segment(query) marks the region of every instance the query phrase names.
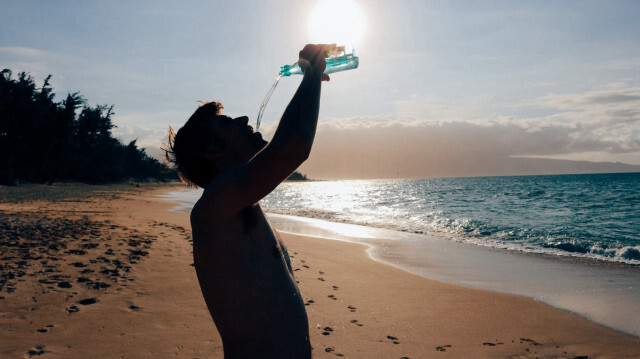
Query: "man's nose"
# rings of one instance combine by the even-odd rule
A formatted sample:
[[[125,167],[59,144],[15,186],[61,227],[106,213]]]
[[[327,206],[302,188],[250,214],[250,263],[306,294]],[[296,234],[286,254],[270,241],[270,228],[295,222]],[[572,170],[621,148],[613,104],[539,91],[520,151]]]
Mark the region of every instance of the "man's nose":
[[[243,116],[235,119],[238,123],[244,126],[247,126],[249,120],[247,116]]]

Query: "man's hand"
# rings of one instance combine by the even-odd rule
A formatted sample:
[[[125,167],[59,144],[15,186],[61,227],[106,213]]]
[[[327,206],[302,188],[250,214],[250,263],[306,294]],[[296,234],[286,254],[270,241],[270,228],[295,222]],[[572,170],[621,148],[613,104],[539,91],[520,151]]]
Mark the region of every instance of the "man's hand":
[[[336,48],[336,44],[307,44],[299,54],[299,59],[298,63],[305,74],[319,72],[322,76],[322,81],[330,81],[329,75],[323,74],[326,68],[326,64],[325,60]]]

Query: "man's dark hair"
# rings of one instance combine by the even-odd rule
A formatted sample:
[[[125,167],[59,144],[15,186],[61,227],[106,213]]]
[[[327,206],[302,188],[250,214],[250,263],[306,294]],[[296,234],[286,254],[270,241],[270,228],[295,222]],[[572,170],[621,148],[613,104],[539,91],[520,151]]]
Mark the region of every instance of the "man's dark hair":
[[[182,182],[190,186],[206,187],[213,179],[215,175],[213,166],[203,155],[216,139],[210,129],[210,123],[207,119],[221,114],[223,107],[223,103],[212,101],[210,102],[203,102],[188,120],[183,127],[178,130],[176,134],[170,126],[168,138],[168,142],[163,148],[166,160],[175,166],[173,166]]]

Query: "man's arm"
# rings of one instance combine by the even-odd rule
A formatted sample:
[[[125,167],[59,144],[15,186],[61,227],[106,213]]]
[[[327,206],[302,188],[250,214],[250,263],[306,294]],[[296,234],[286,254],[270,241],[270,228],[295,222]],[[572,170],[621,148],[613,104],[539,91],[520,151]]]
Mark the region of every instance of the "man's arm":
[[[286,109],[271,142],[259,153],[247,163],[236,166],[218,175],[206,189],[198,206],[202,207],[200,213],[206,213],[207,217],[212,215],[221,220],[235,216],[239,211],[257,202],[272,191],[308,158],[314,140],[318,118],[322,80],[328,80],[328,76],[323,75],[325,67],[325,55],[334,45],[307,45],[300,53],[300,64],[304,72],[303,78],[295,94]]]

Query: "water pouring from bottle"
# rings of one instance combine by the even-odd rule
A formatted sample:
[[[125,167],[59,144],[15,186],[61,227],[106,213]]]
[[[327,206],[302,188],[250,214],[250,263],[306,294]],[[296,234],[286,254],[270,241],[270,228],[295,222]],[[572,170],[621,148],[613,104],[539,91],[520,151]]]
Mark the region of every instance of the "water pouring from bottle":
[[[360,60],[355,51],[355,43],[359,41],[364,32],[365,26],[364,16],[359,6],[352,0],[322,0],[313,7],[308,22],[308,30],[313,43],[336,43],[352,44],[352,53],[347,53],[344,46],[338,46],[326,59],[326,69],[323,73],[328,74],[357,68]],[[262,101],[256,121],[255,131],[258,131],[261,123],[261,118],[268,103],[280,80],[284,77],[303,73],[297,62],[288,65],[282,66],[274,83]]]

